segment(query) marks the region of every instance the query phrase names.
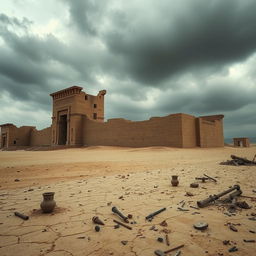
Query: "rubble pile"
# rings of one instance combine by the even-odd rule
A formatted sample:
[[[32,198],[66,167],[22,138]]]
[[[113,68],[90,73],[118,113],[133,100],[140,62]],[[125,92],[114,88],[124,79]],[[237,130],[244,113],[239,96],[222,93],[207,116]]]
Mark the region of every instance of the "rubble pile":
[[[256,154],[254,157],[252,161],[247,159],[247,158],[240,157],[233,155],[231,155],[232,160],[228,160],[224,162],[219,163],[222,165],[229,165],[238,166],[242,165],[247,166],[256,166],[256,160],[255,162]]]

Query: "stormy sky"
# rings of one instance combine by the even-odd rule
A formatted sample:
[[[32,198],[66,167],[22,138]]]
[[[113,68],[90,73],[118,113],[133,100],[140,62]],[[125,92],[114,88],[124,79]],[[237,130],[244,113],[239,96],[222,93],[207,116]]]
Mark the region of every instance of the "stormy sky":
[[[249,136],[256,138],[256,0],[250,0],[131,0],[127,1],[117,0],[98,1],[94,0],[1,0],[0,17],[0,123],[13,123],[17,125],[33,125],[40,129],[51,125],[51,100],[50,93],[73,85],[82,86],[87,93],[96,94],[99,90],[106,89],[105,104],[105,118],[123,117],[132,120],[145,120],[152,116],[163,116],[174,113],[186,113],[198,116],[205,115],[224,114],[225,137]]]

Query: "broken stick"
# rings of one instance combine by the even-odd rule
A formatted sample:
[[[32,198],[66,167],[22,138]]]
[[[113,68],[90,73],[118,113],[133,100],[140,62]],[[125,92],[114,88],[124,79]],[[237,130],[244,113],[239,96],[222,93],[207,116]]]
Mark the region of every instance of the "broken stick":
[[[217,182],[217,180],[205,174],[203,175],[208,178],[210,178],[208,179],[215,181],[213,182]]]
[[[123,223],[116,220],[114,220],[112,221],[130,230],[132,230],[132,227],[129,226]]]
[[[169,238],[168,234],[166,234],[166,243],[168,247],[170,245]]]
[[[183,243],[182,245],[172,248],[166,251],[163,252],[166,254],[175,250],[177,250],[185,246],[184,245]]]

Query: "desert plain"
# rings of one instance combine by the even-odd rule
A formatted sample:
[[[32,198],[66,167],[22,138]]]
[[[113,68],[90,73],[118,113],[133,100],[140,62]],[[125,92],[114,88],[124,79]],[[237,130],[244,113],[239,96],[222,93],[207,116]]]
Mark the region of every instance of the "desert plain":
[[[102,147],[77,148],[47,151],[0,151],[0,256],[14,255],[41,256],[109,255],[150,256],[157,250],[165,251],[180,245],[185,245],[180,250],[182,255],[186,256],[256,255],[256,166],[239,166],[219,165],[220,162],[228,160],[232,154],[252,159],[256,152],[256,146],[248,148],[233,148],[235,147],[182,149],[163,147],[137,148]],[[219,203],[197,209],[197,201],[227,189],[236,184],[240,185],[244,197],[239,197],[238,201],[246,201],[251,209],[237,208],[234,213],[229,212],[227,204]],[[55,192],[56,207],[53,213],[43,214],[40,209],[43,192]],[[117,227],[113,220],[123,221],[110,210],[115,206],[126,215],[130,214],[129,225],[132,229],[130,230],[122,226]],[[106,224],[96,233],[95,225],[92,221],[92,216],[97,216]],[[157,215],[150,222],[145,219],[146,215],[165,207],[166,210]],[[196,181],[194,177],[201,177],[205,174],[214,177],[218,182],[208,180],[206,182]],[[201,231],[192,226],[197,222],[208,222],[208,229]],[[179,185],[175,187],[171,186],[171,175],[178,175]],[[15,210],[30,217],[27,221],[14,215]],[[199,188],[190,188],[191,182],[199,182]],[[228,252],[232,247],[236,247],[238,251]],[[175,255],[176,251],[164,255]],[[166,242],[166,235],[169,239],[169,246]],[[230,229],[231,224],[236,231]]]

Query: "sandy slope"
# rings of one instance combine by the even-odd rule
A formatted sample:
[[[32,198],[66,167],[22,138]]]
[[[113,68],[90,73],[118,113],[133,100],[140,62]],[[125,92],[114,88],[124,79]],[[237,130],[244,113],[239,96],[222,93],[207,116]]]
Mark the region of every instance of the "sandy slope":
[[[252,159],[256,151],[256,146],[247,149],[230,147],[211,149],[179,149],[160,147],[144,148],[91,147],[86,148],[49,151],[0,151],[0,255],[139,255],[154,255],[154,250],[159,249],[164,250],[180,244],[186,244],[182,251],[182,255],[254,255],[256,243],[245,243],[243,239],[256,239],[256,234],[248,231],[256,231],[256,221],[250,220],[251,214],[256,213],[256,203],[254,199],[242,198],[253,207],[248,210],[238,210],[235,215],[228,216],[226,207],[211,206],[198,210],[189,206],[196,206],[196,201],[202,199],[211,194],[217,193],[235,184],[240,184],[244,195],[256,197],[253,191],[256,187],[256,167],[239,167],[219,165],[219,162],[229,159],[230,154],[234,154]],[[42,214],[37,210],[42,199],[42,194],[46,191],[55,191],[55,197],[58,207],[53,215]],[[119,219],[111,213],[112,206],[116,206],[126,214],[131,213],[136,224],[130,224],[134,230],[128,230],[122,227],[114,229],[113,219]],[[218,178],[218,183],[209,182],[201,183],[199,189],[193,189],[188,186],[197,177],[204,173]],[[106,223],[99,233],[95,233],[91,218],[95,215],[100,216]],[[166,211],[160,214],[151,222],[145,221],[145,215],[166,206]],[[203,232],[194,229],[193,224],[199,220],[208,221],[209,229]],[[170,246],[157,241],[158,236],[165,238],[164,228],[170,231]],[[30,216],[30,220],[24,221],[12,215],[15,210],[22,212]],[[180,183],[178,187],[170,187],[170,177],[175,174],[179,175]],[[183,199],[185,203],[184,208],[190,210],[182,212],[177,209]],[[229,221],[236,225],[238,232],[231,231],[228,226]],[[228,249],[235,245],[240,250],[229,254]],[[158,224],[163,220],[167,221],[167,226],[163,227]],[[187,191],[191,192],[195,195],[191,197],[184,196]],[[222,245],[225,239],[230,241],[231,245]],[[122,240],[128,241],[126,245],[121,244]],[[154,224],[156,231],[150,229]]]

